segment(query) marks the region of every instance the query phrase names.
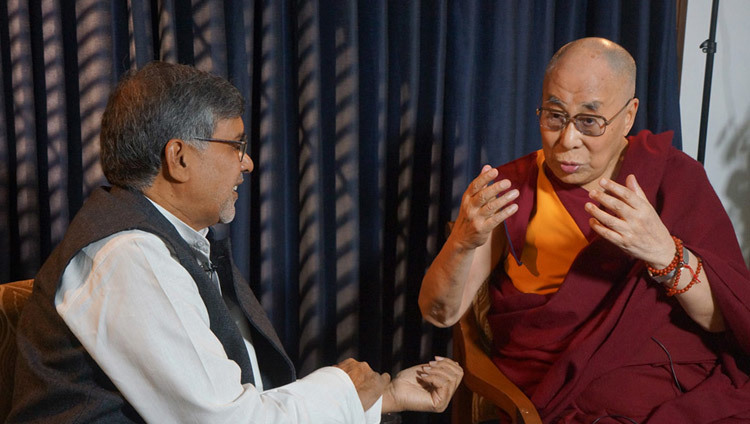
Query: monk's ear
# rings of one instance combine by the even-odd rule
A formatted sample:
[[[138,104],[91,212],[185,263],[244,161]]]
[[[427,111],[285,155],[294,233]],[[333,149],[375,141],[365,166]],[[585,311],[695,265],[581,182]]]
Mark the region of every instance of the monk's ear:
[[[162,174],[167,178],[179,182],[185,182],[189,180],[190,174],[188,166],[190,162],[190,154],[187,143],[183,140],[179,139],[170,139],[167,143],[164,149],[164,156],[162,164]]]
[[[627,136],[629,133],[634,123],[638,108],[639,104],[639,98],[633,98],[628,105],[625,112],[624,121],[623,136]]]

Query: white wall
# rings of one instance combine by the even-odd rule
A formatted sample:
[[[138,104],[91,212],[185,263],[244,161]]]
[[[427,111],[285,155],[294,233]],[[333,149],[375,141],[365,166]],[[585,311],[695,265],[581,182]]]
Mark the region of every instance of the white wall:
[[[720,0],[716,35],[717,51],[714,57],[714,63],[704,165],[711,182],[733,222],[746,262],[750,265],[750,23],[750,0]],[[699,47],[709,34],[712,0],[689,0],[688,3],[680,98],[683,142],[683,150],[693,157],[697,157],[706,55]]]

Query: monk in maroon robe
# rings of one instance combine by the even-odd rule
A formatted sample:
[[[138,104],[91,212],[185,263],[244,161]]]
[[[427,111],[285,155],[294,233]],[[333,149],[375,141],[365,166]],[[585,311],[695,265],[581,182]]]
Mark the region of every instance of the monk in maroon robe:
[[[543,149],[498,168],[485,167],[464,193],[459,215],[448,240],[425,275],[419,302],[425,319],[439,326],[453,325],[469,307],[479,287],[496,267],[502,267],[489,288],[491,304],[488,320],[493,332],[493,359],[496,365],[530,397],[546,423],[634,422],[639,423],[737,423],[750,421],[750,273],[745,265],[733,228],[701,165],[671,146],[672,132],[654,135],[647,131],[628,137],[639,105],[635,93],[635,61],[621,46],[598,37],[572,41],[555,54],[546,70],[539,116]]]

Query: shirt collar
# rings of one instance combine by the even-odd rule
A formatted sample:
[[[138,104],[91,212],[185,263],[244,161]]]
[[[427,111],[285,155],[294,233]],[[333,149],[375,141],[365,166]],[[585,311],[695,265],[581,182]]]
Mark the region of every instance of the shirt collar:
[[[207,227],[197,231],[178,218],[160,205],[149,198],[146,197],[157,209],[175,228],[181,237],[196,251],[201,253],[207,260],[210,256],[210,245],[206,237],[210,228]]]

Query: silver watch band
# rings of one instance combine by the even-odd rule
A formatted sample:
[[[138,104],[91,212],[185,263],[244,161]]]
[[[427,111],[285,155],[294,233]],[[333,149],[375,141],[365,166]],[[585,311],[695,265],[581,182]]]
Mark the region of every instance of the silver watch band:
[[[655,281],[662,284],[666,283],[670,281],[674,278],[677,273],[678,269],[679,269],[689,264],[689,252],[687,248],[683,248],[683,260],[674,270],[667,274],[659,276],[653,276],[649,270],[649,276]]]

